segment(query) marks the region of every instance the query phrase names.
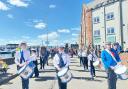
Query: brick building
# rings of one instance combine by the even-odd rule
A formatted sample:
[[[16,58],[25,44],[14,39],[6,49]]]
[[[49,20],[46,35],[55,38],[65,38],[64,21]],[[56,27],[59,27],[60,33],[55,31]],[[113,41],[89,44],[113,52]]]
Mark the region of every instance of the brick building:
[[[128,32],[128,11],[127,13],[128,5],[128,0],[95,0],[87,4],[83,4],[82,14],[81,27],[81,46],[87,46],[91,43],[97,48],[101,48],[104,44],[104,43],[109,41],[110,42],[114,43],[115,42],[119,42],[119,43],[124,49],[128,48],[128,36],[127,38]]]

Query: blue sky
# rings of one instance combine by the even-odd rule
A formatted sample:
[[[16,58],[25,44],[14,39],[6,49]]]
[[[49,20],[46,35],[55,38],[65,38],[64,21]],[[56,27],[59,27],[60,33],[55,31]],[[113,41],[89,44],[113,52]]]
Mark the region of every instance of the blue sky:
[[[43,41],[45,45],[47,30],[49,35],[50,46],[51,45],[55,45],[62,42],[63,43],[67,42],[71,43],[75,43],[78,39],[78,35],[80,31],[80,24],[81,18],[82,4],[86,2],[87,3],[91,1],[92,0],[0,0],[0,45],[3,45],[9,43],[18,43],[22,41],[27,41],[29,44],[34,45],[40,45],[42,42]]]

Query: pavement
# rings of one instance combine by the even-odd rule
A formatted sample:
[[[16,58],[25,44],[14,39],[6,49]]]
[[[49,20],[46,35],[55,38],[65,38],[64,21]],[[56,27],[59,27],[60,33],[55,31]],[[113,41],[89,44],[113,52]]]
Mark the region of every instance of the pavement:
[[[97,77],[93,80],[94,81],[90,80],[90,73],[87,71],[83,71],[83,67],[79,66],[79,62],[78,58],[73,58],[72,60],[71,58],[71,63],[70,68],[73,75],[73,76],[72,80],[68,83],[68,88],[66,89],[107,89],[107,82],[106,75],[105,71],[101,70],[103,71],[98,70],[96,71],[96,75]],[[55,76],[56,76],[55,70],[51,62],[51,59],[50,61],[50,65],[48,66],[46,66],[46,70],[40,70],[40,77],[38,78],[31,78],[30,81],[30,89],[58,89],[58,85],[57,80]],[[5,83],[0,86],[0,89],[22,89],[21,86],[21,80],[19,76]],[[117,85],[117,89],[128,89],[128,80],[119,80],[118,78]]]
[[[7,73],[4,73],[0,72],[0,85],[1,85],[16,77],[17,76],[16,71],[16,65],[14,64],[10,65],[8,67]]]

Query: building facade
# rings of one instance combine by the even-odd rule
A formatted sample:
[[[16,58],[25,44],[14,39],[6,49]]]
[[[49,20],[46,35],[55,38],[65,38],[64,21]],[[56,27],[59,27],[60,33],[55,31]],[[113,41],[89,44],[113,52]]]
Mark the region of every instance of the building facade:
[[[87,13],[91,13],[90,16],[90,18],[86,16],[85,16],[85,20],[86,19],[84,24],[90,23],[89,24],[91,27],[88,28],[86,25],[85,29],[81,29],[84,30],[85,30],[85,35],[89,35],[88,34],[86,31],[91,31],[89,32],[93,34],[89,36],[92,36],[92,44],[97,48],[101,48],[104,44],[106,42],[113,42],[111,43],[118,42],[123,48],[127,48],[128,46],[128,36],[127,38],[128,32],[128,11],[127,13],[128,7],[128,0],[97,0],[85,5],[87,6],[85,7],[89,9],[86,9],[86,14],[87,16]],[[89,40],[88,37],[85,36],[86,40],[85,41]],[[91,17],[92,19],[88,21]],[[89,29],[91,30],[88,30]]]

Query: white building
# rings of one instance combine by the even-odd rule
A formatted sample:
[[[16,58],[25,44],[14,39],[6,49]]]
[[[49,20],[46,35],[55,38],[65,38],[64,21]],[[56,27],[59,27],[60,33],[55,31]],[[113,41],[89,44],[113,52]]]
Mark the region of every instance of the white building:
[[[93,44],[96,46],[100,46],[105,45],[103,44],[107,41],[114,43],[115,42],[119,42],[119,44],[123,46],[125,48],[127,48],[128,46],[128,10],[127,12],[128,8],[128,0],[97,0],[95,1],[94,1],[88,4],[87,6],[92,9],[92,23],[93,21],[92,25],[93,39]]]

